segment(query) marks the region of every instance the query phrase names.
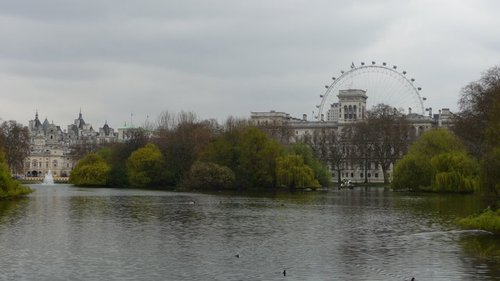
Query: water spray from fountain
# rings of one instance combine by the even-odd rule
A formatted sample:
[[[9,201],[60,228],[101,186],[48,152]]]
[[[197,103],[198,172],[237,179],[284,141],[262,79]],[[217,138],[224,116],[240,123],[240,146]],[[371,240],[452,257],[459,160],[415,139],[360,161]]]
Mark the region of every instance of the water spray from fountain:
[[[46,173],[44,177],[43,182],[42,184],[45,185],[54,185],[54,181],[51,170],[49,169],[48,173]]]

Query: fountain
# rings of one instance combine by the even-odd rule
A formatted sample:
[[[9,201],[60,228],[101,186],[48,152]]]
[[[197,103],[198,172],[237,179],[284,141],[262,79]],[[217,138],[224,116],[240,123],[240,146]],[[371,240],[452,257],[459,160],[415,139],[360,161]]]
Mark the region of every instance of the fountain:
[[[54,185],[54,182],[53,177],[50,169],[48,172],[49,173],[46,173],[44,177],[43,182],[42,184],[45,185]]]

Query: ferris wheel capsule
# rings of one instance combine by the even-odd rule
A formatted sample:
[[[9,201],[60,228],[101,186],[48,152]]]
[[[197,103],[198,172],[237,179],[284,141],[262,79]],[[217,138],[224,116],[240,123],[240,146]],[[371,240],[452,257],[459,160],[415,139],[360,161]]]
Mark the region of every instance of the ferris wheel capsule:
[[[372,61],[372,65],[375,65],[377,63],[374,61]]]
[[[365,62],[361,62],[361,65],[364,66],[365,64]]]
[[[382,66],[386,66],[386,62],[381,63],[384,65]]]
[[[325,85],[325,88],[328,89],[330,87],[327,85]]]
[[[408,73],[405,71],[401,72],[405,75]]]
[[[397,66],[395,65],[394,64],[393,69],[397,69]]]
[[[417,90],[419,90],[419,91],[423,89],[420,87],[418,87]]]
[[[335,80],[336,78],[337,77],[332,77],[332,80]]]
[[[416,80],[413,78],[411,78],[410,81],[413,82]]]

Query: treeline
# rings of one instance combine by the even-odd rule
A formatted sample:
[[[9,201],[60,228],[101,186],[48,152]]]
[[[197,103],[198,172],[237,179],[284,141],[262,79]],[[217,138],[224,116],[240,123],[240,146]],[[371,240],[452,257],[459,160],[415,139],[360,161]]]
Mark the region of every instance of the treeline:
[[[460,111],[454,117],[452,131],[436,130],[428,132],[412,145],[408,154],[396,164],[392,186],[397,189],[408,188],[413,190],[466,192],[479,191],[487,201],[492,208],[498,208],[500,196],[500,67],[494,67],[484,72],[479,80],[468,84],[462,91],[459,103]]]
[[[95,152],[88,154],[79,161],[70,176],[70,182],[82,186],[122,186],[208,190],[273,189],[283,188],[292,189],[306,187],[314,188],[328,185],[330,181],[328,169],[314,157],[310,147],[304,144],[282,145],[259,129],[253,126],[246,120],[230,117],[223,126],[212,120],[198,120],[195,114],[183,112],[174,115],[164,111],[155,125],[142,129],[136,129],[127,143],[113,143],[99,149]]]

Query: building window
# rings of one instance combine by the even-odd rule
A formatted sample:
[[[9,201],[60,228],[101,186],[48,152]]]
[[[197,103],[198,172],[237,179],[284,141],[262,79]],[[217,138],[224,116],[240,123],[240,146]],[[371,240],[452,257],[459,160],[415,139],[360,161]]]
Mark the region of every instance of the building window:
[[[360,178],[363,178],[363,173],[360,173]]]
[[[378,178],[379,174],[377,173],[375,173],[375,177]]]
[[[368,173],[368,177],[371,177],[371,173]]]

